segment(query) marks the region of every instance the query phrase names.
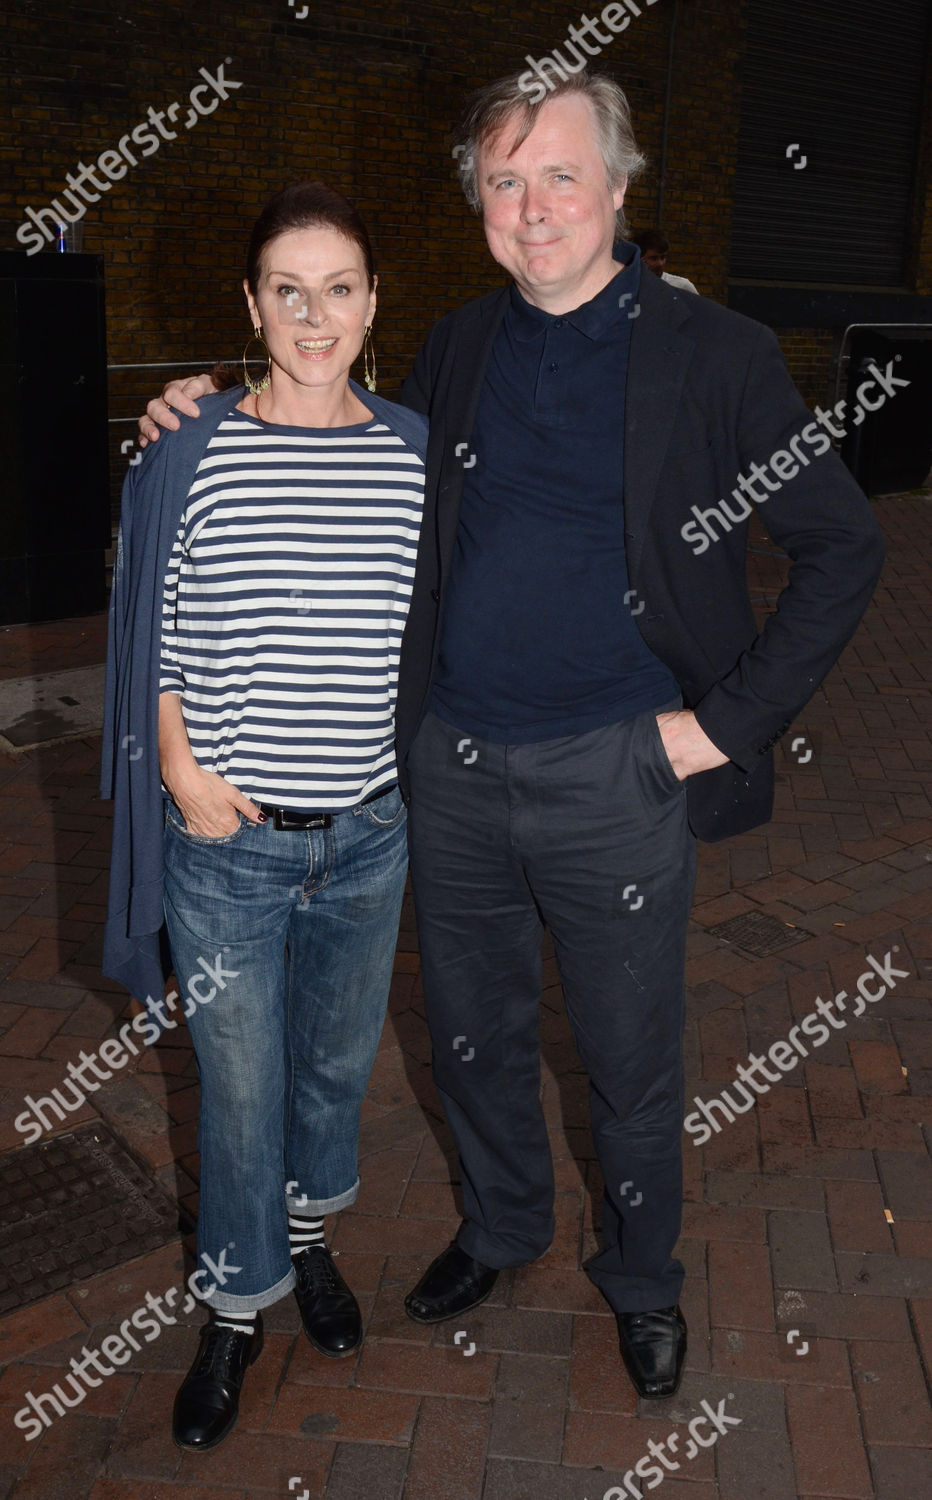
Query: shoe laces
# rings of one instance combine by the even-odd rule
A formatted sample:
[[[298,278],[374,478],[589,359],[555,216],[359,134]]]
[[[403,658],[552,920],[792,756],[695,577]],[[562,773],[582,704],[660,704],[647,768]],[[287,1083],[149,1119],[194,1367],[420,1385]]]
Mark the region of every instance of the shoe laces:
[[[326,1247],[310,1247],[296,1259],[296,1274],[303,1284],[309,1289],[337,1290],[339,1286],[337,1271],[331,1260],[331,1253]]]
[[[229,1378],[234,1375],[236,1366],[242,1356],[242,1343],[249,1341],[252,1336],[210,1323],[204,1329],[201,1353],[194,1373],[198,1375],[210,1374]]]

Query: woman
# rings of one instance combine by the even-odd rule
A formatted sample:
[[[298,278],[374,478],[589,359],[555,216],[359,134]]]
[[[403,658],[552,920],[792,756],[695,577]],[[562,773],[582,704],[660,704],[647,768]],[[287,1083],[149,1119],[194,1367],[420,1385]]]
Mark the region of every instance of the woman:
[[[111,612],[104,791],[115,799],[114,846],[105,963],[169,1027],[158,947],[163,920],[197,1058],[201,1082],[199,1263],[219,1268],[197,1357],[176,1399],[172,1432],[180,1446],[206,1450],[223,1440],[235,1422],[244,1371],[262,1350],[261,1311],[294,1288],[307,1337],[326,1356],[348,1355],[362,1342],[361,1313],[324,1243],[323,1219],[356,1199],[359,1114],[384,1019],[406,868],[405,817],[393,763],[393,716],[399,648],[410,595],[423,495],[425,419],[376,397],[370,341],[377,281],[366,227],[346,198],[318,183],[300,183],[275,195],[251,232],[244,289],[255,334],[267,348],[266,376],[204,399],[200,415],[150,448],[127,478]],[[348,378],[365,341],[368,393]]]

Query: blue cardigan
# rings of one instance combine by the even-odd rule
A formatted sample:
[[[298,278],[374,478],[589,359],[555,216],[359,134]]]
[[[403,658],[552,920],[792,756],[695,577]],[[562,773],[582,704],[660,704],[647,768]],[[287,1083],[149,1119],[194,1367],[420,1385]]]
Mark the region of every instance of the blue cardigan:
[[[203,397],[199,419],[182,417],[180,431],[164,433],[144,450],[140,462],[129,468],[124,484],[110,608],[100,795],[114,802],[112,857],[102,968],[151,1008],[152,999],[161,1000],[170,963],[163,930],[163,800],[158,751],[159,679],[164,579],[188,494],[201,458],[224,417],[243,399],[244,386]],[[362,390],[351,380],[350,387],[370,411],[424,459],[426,454],[427,424],[425,417]]]

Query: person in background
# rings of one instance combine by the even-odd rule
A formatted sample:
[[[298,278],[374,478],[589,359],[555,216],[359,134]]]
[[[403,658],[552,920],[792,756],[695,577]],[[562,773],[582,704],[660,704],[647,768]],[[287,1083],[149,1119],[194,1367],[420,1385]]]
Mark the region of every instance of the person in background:
[[[632,235],[632,242],[638,246],[641,252],[642,261],[645,266],[669,285],[698,294],[698,288],[687,278],[667,272],[665,268],[670,246],[668,239],[659,228],[652,228]]]
[[[114,796],[114,842],[104,971],[124,981],[169,1026],[158,945],[164,918],[178,988],[197,998],[185,1007],[200,1077],[198,1262],[227,1268],[213,1288],[199,1352],[175,1400],[172,1435],[183,1448],[206,1450],[221,1442],[235,1424],[243,1375],[262,1350],[262,1311],[294,1288],[307,1338],[325,1356],[350,1355],[362,1341],[360,1309],[324,1242],[324,1218],[356,1200],[359,1113],[384,1022],[407,865],[406,821],[394,756],[394,710],[401,639],[411,594],[424,488],[426,420],[376,396],[371,335],[377,292],[369,237],[360,215],[339,192],[308,181],[282,190],[265,207],[251,232],[244,288],[255,336],[267,353],[266,373],[237,387],[203,399],[198,415],[149,450],[127,476],[111,611],[103,793]],[[365,341],[368,391],[348,378]]]

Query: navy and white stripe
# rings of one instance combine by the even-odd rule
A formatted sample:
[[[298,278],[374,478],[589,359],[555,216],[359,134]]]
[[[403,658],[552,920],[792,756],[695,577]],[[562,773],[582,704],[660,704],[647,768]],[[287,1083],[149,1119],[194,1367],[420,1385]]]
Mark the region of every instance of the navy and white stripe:
[[[222,775],[254,800],[300,809],[334,811],[351,806],[395,780],[393,721],[401,638],[409,606],[423,501],[424,467],[420,457],[378,420],[344,428],[312,429],[268,425],[235,410],[222,422],[198,466],[166,574],[160,688],[179,692],[191,750],[199,764]]]

